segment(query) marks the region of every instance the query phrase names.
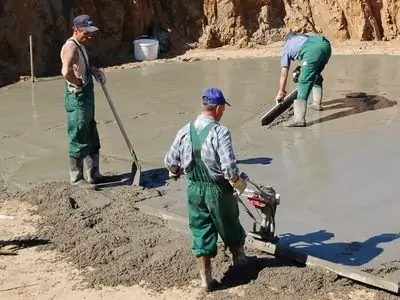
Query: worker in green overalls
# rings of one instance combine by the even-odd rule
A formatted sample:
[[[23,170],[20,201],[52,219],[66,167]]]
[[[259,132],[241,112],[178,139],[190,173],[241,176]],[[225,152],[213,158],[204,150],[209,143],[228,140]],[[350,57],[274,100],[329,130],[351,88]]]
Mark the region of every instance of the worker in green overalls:
[[[202,113],[193,121],[185,125],[178,133],[172,145],[166,155],[164,161],[171,178],[177,178],[183,173],[187,174],[188,184],[187,192],[189,224],[193,239],[192,244],[192,252],[198,259],[202,287],[207,291],[211,291],[215,286],[215,282],[212,277],[211,266],[211,260],[217,253],[217,247],[218,233],[232,255],[234,265],[241,266],[248,262],[244,252],[245,233],[239,221],[239,210],[237,201],[234,195],[234,191],[240,194],[245,190],[247,184],[245,179],[246,175],[240,173],[236,163],[230,131],[225,127],[220,125],[219,122],[225,110],[226,105],[231,106],[225,99],[221,90],[214,88],[206,90],[202,98]]]
[[[92,37],[92,33],[99,29],[93,25],[93,22],[88,15],[79,15],[73,21],[73,33],[72,37],[68,39],[61,49],[62,74],[66,81],[64,106],[67,113],[67,129],[69,140],[70,183],[74,185],[84,182],[84,166],[86,171],[86,181],[91,184],[101,182],[102,176],[99,171],[99,158],[100,142],[95,119],[94,88],[92,74],[99,83],[105,83],[105,76],[103,72],[89,64],[88,56],[84,46]]]
[[[281,64],[280,87],[275,101],[280,102],[286,97],[286,83],[291,61],[297,60],[302,61],[301,65],[300,74],[297,84],[297,98],[294,102],[294,117],[285,125],[288,127],[306,127],[306,121],[305,119],[307,107],[307,100],[312,90],[313,92],[313,101],[311,108],[315,110],[322,110],[323,80],[321,73],[331,57],[331,47],[330,43],[324,36],[307,34],[298,34],[290,32],[286,37],[281,56]]]

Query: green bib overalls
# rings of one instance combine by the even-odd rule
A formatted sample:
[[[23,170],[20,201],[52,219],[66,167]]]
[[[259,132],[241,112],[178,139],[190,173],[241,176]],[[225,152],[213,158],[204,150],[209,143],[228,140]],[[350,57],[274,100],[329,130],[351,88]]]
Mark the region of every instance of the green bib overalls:
[[[245,237],[245,233],[239,221],[239,210],[237,201],[233,195],[234,190],[228,181],[224,179],[216,182],[210,175],[207,167],[201,158],[201,148],[211,129],[215,127],[216,123],[209,123],[198,135],[195,129],[193,121],[190,125],[190,138],[194,155],[193,167],[187,175],[189,183],[187,191],[188,203],[189,226],[193,236],[192,249],[193,254],[197,257],[204,256],[214,257],[217,253],[218,233],[227,247],[241,247],[244,243]]]
[[[88,64],[83,53],[78,44],[76,44],[83,56],[85,61],[88,81],[81,91],[74,93],[68,89],[68,83],[66,83],[66,89],[64,102],[64,106],[67,113],[67,131],[69,139],[69,156],[79,159],[82,159],[88,155],[93,155],[98,153],[100,149],[100,143],[96,123],[94,118],[95,114],[94,91],[94,85],[92,77],[90,73]]]
[[[300,49],[300,53],[299,58],[302,62],[301,71],[298,81],[297,87],[298,93],[297,99],[303,100],[307,101],[314,84],[322,88],[323,78],[321,73],[328,62],[331,56],[331,46],[329,41],[325,37],[316,35],[318,36],[309,36]]]

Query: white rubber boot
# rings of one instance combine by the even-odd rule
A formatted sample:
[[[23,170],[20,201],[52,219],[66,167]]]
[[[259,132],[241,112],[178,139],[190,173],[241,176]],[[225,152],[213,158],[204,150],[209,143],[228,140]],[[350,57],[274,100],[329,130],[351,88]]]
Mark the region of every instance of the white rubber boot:
[[[86,181],[91,184],[101,183],[103,180],[103,176],[100,174],[99,169],[99,154],[95,154],[93,155],[88,155],[84,160],[85,167],[86,171],[85,170],[86,176]]]
[[[213,279],[212,274],[211,260],[210,258],[205,256],[200,256],[202,257],[198,257],[198,262],[200,274],[201,282],[201,286],[204,291],[209,292],[213,291],[215,289],[216,285],[216,281]]]
[[[310,107],[312,109],[317,111],[321,111],[323,110],[322,107],[321,103],[322,103],[323,92],[323,88],[318,86],[314,85],[312,91],[313,97],[313,101]]]
[[[84,179],[83,176],[83,163],[81,159],[73,158],[75,157],[70,157],[69,160],[70,172],[69,170],[70,180],[70,184],[72,185],[76,185],[80,183],[80,181]]]
[[[287,127],[304,127],[306,126],[306,122],[305,118],[307,107],[307,101],[303,100],[296,99],[293,104],[294,108],[294,116],[292,120],[288,121],[285,125]]]

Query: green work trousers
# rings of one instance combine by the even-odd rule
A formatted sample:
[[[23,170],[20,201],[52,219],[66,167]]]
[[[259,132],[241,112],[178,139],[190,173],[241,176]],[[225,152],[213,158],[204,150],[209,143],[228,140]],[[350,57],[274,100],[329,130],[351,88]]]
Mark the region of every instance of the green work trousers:
[[[91,75],[89,81],[82,91],[75,93],[70,91],[66,85],[66,91],[64,104],[67,115],[67,130],[69,141],[69,156],[74,158],[81,159],[89,155],[93,155],[98,153],[100,149],[100,142],[96,123],[94,118],[95,114],[94,95],[94,87]]]
[[[328,62],[331,56],[331,46],[329,42],[325,37],[316,35],[318,36],[310,36],[302,46],[300,49],[300,54],[299,58],[302,62],[301,71],[298,81],[297,88],[298,94],[297,99],[303,100],[307,101],[313,87],[315,85],[322,87],[323,79],[321,73]]]
[[[218,233],[222,240],[227,247],[232,248],[241,247],[244,243],[245,237],[245,233],[239,221],[239,212],[238,203],[233,194],[234,190],[227,180],[224,179],[219,182],[215,182],[210,175],[207,167],[201,158],[201,147],[205,139],[215,124],[212,123],[205,127],[198,135],[196,131],[192,122],[190,128],[190,134],[194,158],[193,166],[188,175],[189,184],[187,190],[188,204],[189,226],[193,236],[192,247],[192,253],[197,257],[202,256],[215,257],[217,250]]]

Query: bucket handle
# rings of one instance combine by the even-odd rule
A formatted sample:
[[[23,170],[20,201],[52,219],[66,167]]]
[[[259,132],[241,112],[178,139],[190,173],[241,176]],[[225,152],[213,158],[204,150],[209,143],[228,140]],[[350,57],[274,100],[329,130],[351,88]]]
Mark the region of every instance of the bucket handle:
[[[149,39],[152,39],[152,37],[148,35],[141,35],[137,37],[133,40],[135,40],[144,38],[147,39],[145,38]]]

